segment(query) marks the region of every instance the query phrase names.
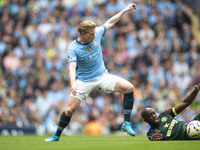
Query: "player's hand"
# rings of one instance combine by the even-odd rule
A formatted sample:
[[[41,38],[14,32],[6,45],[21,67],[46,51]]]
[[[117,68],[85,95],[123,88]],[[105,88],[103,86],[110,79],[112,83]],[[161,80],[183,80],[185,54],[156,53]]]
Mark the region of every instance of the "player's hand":
[[[71,91],[74,96],[76,96],[76,93],[78,89],[78,85],[76,83],[71,86]]]
[[[154,141],[159,141],[163,139],[163,135],[159,132],[161,131],[157,131],[153,136]]]
[[[130,4],[125,8],[125,11],[130,11],[134,9],[136,10],[136,4],[132,4],[134,3]]]
[[[197,85],[195,85],[195,89],[198,91],[200,91],[200,83]]]

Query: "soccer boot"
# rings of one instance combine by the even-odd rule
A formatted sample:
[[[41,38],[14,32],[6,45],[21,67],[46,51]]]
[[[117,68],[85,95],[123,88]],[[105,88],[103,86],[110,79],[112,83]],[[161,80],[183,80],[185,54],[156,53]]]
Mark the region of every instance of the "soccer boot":
[[[128,132],[126,133],[132,136],[135,136],[135,133],[131,125],[128,121],[125,121],[122,126],[121,129],[123,132]]]
[[[52,137],[45,139],[45,143],[46,142],[59,141],[60,136],[57,136],[53,135]]]

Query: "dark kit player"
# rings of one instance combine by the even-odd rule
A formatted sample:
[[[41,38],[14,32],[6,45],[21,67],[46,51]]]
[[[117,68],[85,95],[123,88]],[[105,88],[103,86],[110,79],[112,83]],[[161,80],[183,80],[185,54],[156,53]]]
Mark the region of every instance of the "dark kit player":
[[[193,102],[198,93],[200,89],[200,84],[196,85],[195,84],[195,89],[186,97],[184,99],[178,106],[174,107],[173,108],[166,111],[165,111],[158,116],[154,109],[150,108],[145,108],[141,113],[141,115],[144,121],[148,123],[151,127],[147,134],[148,138],[152,141],[169,140],[193,140],[193,138],[189,136],[186,129],[188,124],[183,121],[179,121],[174,118],[176,116],[179,114],[187,107]],[[193,124],[197,127],[195,128],[200,128],[200,127],[198,127],[200,123],[200,114],[199,114],[191,121],[195,120],[199,121],[197,123],[199,124]],[[196,139],[200,139],[200,131],[196,131],[194,134],[196,137]]]

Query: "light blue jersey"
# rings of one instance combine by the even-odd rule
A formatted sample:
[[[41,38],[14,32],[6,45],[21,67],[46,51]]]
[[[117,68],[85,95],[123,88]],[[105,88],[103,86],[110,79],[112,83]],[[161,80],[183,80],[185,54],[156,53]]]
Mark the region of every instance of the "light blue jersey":
[[[103,36],[106,30],[105,26],[95,27],[95,38],[92,43],[86,44],[87,45],[82,44],[76,40],[73,41],[68,50],[68,61],[69,63],[74,62],[76,62],[77,66],[76,71],[76,79],[78,79],[82,81],[91,81],[104,74],[107,73],[107,69],[106,69],[104,64],[101,46],[100,44],[102,36]]]

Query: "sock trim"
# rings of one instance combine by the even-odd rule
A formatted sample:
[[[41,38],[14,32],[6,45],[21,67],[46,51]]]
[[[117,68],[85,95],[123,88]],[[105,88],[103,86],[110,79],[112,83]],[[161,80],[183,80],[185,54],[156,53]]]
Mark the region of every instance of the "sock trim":
[[[128,109],[124,110],[124,114],[131,114],[132,110],[133,109],[126,110]]]

